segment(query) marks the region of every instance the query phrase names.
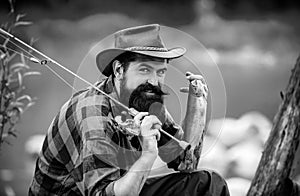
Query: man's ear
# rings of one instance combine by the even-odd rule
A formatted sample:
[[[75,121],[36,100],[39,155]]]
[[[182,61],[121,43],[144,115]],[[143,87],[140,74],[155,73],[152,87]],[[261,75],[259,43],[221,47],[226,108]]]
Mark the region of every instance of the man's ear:
[[[123,78],[124,68],[121,63],[117,60],[115,60],[112,65],[113,65],[113,73],[115,76],[115,78],[119,80]]]

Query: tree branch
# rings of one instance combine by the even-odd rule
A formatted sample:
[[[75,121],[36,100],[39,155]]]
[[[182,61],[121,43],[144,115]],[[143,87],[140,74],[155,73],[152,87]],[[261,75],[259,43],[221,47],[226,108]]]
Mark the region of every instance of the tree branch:
[[[278,195],[282,190],[284,181],[289,177],[297,148],[299,144],[300,120],[300,56],[299,56],[290,76],[289,82],[286,88],[283,100],[275,117],[273,123],[273,127],[266,143],[265,148],[256,173],[249,190],[247,196]]]

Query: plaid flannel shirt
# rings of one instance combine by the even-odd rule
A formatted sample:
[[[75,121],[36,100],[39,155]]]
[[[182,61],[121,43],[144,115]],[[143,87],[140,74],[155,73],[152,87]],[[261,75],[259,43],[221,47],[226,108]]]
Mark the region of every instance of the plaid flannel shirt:
[[[131,166],[141,155],[141,147],[137,137],[129,138],[116,123],[115,118],[121,114],[121,108],[112,101],[93,88],[89,88],[78,92],[71,97],[63,106],[52,122],[47,132],[40,155],[36,162],[36,167],[33,180],[29,189],[29,195],[114,195],[113,187],[113,183],[124,175],[129,170]],[[159,149],[159,156],[167,163],[169,168],[173,168],[176,170],[180,162],[180,155],[183,151],[177,143],[163,135],[158,143]],[[167,119],[162,128],[179,139],[182,138],[183,132],[180,126],[176,125],[168,113]],[[110,77],[96,84],[99,88],[112,96],[117,99],[117,95],[113,85],[112,78]]]

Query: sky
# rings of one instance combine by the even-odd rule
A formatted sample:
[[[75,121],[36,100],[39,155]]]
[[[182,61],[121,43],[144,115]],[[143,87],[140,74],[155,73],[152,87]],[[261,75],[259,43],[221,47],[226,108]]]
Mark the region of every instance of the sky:
[[[219,14],[215,11],[216,5],[211,1],[195,1],[191,4],[185,4],[180,1],[176,4],[158,3],[150,3],[146,1],[131,1],[127,4],[122,1],[113,1],[109,4],[101,4],[94,1],[84,4],[79,1],[53,1],[54,3],[46,6],[37,4],[33,2],[29,5],[19,4],[17,11],[28,14],[23,19],[33,21],[33,25],[21,28],[15,33],[27,42],[32,37],[37,40],[34,46],[69,69],[85,77],[91,82],[95,82],[101,76],[96,68],[94,58],[99,49],[103,43],[112,39],[112,37],[107,37],[116,31],[128,27],[152,23],[158,23],[163,25],[164,38],[168,46],[184,45],[188,51],[186,59],[175,61],[175,68],[170,70],[171,74],[168,80],[168,85],[174,92],[169,104],[180,103],[180,108],[170,108],[177,121],[181,121],[185,110],[186,97],[177,92],[181,85],[186,85],[183,75],[186,70],[190,68],[203,75],[206,79],[211,90],[209,107],[210,113],[209,119],[222,118],[238,118],[247,112],[256,111],[267,117],[271,122],[281,102],[280,93],[287,85],[291,70],[298,56],[300,47],[299,24],[297,20],[299,14],[297,10],[290,10],[282,12],[269,12],[265,13],[253,12],[248,15],[240,13],[224,16]],[[36,104],[23,115],[18,127],[18,138],[10,139],[11,145],[5,145],[0,153],[0,168],[23,172],[27,166],[20,160],[28,160],[24,147],[26,140],[32,135],[45,133],[52,119],[66,100],[71,96],[73,90],[44,67],[31,63],[30,66],[33,70],[42,72],[40,76],[34,76],[26,79],[27,88],[25,92],[37,98]],[[78,88],[85,86],[70,75],[57,68],[52,67],[59,73],[71,84]],[[7,17],[7,10],[0,9],[1,23]],[[27,183],[30,175],[26,173],[23,180]],[[23,185],[22,189],[27,186]]]

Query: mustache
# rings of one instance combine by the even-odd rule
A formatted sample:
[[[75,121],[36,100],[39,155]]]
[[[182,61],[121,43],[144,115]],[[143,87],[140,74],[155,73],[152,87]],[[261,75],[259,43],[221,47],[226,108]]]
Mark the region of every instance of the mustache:
[[[164,92],[162,89],[160,84],[157,86],[155,86],[147,82],[145,83],[140,85],[133,91],[141,93],[142,92],[149,92],[153,93],[158,96],[170,95],[169,94],[168,92]]]
[[[152,105],[157,102],[159,103],[163,103],[163,97],[164,95],[168,95],[170,93],[165,92],[162,90],[160,85],[156,86],[153,85],[147,82],[138,86],[131,94],[129,100],[129,107],[132,107],[139,111],[142,111],[147,112],[151,106]],[[150,92],[154,94],[154,95],[149,96],[144,93],[146,92]]]

